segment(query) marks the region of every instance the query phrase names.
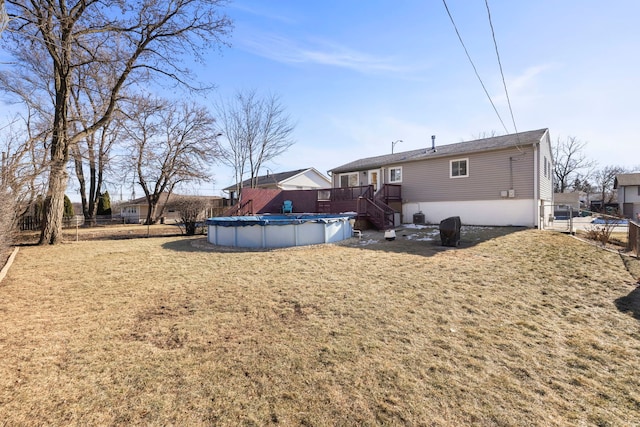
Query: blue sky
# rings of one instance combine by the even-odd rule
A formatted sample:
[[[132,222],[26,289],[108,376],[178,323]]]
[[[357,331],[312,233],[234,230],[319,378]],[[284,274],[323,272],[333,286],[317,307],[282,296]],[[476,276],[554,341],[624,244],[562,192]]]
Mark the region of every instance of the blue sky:
[[[230,47],[211,55],[199,74],[204,81],[218,85],[217,93],[210,95],[227,97],[240,88],[277,93],[297,124],[294,135],[297,144],[266,168],[275,172],[313,166],[322,172],[358,158],[390,153],[392,140],[404,140],[394,148],[398,152],[431,145],[431,135],[436,135],[436,144],[459,143],[493,131],[505,133],[465,54],[441,0],[359,1],[238,0],[229,5],[227,12],[235,24]],[[523,131],[549,127],[552,140],[574,136],[588,143],[585,154],[603,166],[616,164],[628,167],[640,165],[640,151],[637,147],[640,54],[640,31],[637,22],[640,12],[640,3],[634,0],[606,2],[589,0],[489,0],[491,15],[517,129]],[[447,4],[474,63],[510,134],[514,130],[501,78],[484,0],[447,0]],[[231,171],[216,167],[214,188],[223,188],[233,182]]]
[[[293,136],[297,143],[286,153],[266,166],[273,173],[312,166],[323,172],[359,158],[390,153],[392,141],[403,140],[394,147],[396,152],[430,146],[432,134],[439,145],[469,140],[490,132],[506,133],[472,69],[441,0],[236,0],[228,4],[225,12],[233,19],[235,27],[229,40],[231,46],[209,53],[204,64],[193,67],[200,81],[218,86],[216,91],[197,101],[212,107],[214,98],[227,98],[238,90],[250,89],[277,94],[297,125]],[[518,131],[549,128],[553,140],[574,136],[588,143],[585,154],[603,166],[640,167],[640,151],[637,147],[640,61],[640,1],[634,0],[488,0],[497,42]],[[447,5],[481,77],[509,132],[514,132],[501,78],[484,0],[447,0]],[[211,171],[215,181],[190,190],[203,194],[220,194],[220,189],[233,184],[233,171],[217,164]],[[75,196],[73,178],[68,193]],[[16,106],[4,106],[8,114]]]

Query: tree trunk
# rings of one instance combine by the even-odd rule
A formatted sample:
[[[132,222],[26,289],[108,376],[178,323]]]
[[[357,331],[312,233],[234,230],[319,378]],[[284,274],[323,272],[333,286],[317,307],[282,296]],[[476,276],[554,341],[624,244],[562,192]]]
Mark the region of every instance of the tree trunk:
[[[148,206],[147,215],[145,223],[145,225],[152,225],[156,223],[156,214],[158,202],[158,198],[155,195],[150,198],[148,198]]]
[[[67,113],[69,90],[69,76],[68,67],[62,67],[63,72],[57,70],[55,108],[50,152],[51,160],[47,194],[44,203],[44,211],[42,229],[39,244],[56,244],[62,241],[62,223],[64,212],[64,198],[68,180],[66,168],[69,158],[69,147]],[[65,58],[65,65],[69,63],[68,58]]]
[[[58,161],[52,165],[49,180],[49,185],[46,197],[44,201],[44,211],[41,234],[39,244],[55,244],[62,241],[62,231],[64,208],[64,196],[67,185],[68,175],[65,167],[67,163]]]

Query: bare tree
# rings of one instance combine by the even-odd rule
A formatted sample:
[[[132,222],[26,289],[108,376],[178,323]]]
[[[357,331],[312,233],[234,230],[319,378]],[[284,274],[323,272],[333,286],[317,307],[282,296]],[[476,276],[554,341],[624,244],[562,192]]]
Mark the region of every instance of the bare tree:
[[[476,140],[490,138],[491,138],[503,135],[502,134],[495,130],[490,130],[492,131],[484,131],[474,135],[472,135],[473,140]]]
[[[227,102],[218,102],[215,107],[220,125],[226,138],[227,144],[223,148],[220,159],[227,165],[234,169],[237,186],[236,195],[241,191],[245,174],[249,174],[251,188],[256,186],[260,168],[267,162],[282,154],[295,143],[291,136],[295,126],[287,114],[278,96],[274,95],[260,97],[254,89],[247,91],[238,91],[233,99]]]
[[[187,182],[200,182],[210,180],[209,172],[211,164],[216,158],[219,152],[213,118],[205,108],[188,103],[172,104],[165,100],[148,97],[140,97],[125,109],[127,118],[124,122],[124,135],[130,151],[131,167],[136,171],[138,184],[142,187],[149,206],[146,223],[153,225],[162,214],[162,208],[158,209],[159,203],[163,194],[168,197],[176,185]]]
[[[4,196],[11,199],[11,204],[15,211],[13,217],[15,221],[26,213],[29,209],[33,207],[38,196],[42,194],[45,188],[44,183],[46,179],[47,153],[42,143],[51,136],[45,124],[37,122],[27,107],[27,113],[23,115],[17,115],[8,126],[3,129],[3,138],[0,144],[2,155],[2,172],[0,176],[0,182],[5,192]]]
[[[212,204],[209,198],[196,196],[176,196],[167,205],[168,208],[179,213],[180,217],[180,225],[184,230],[184,234],[189,235],[195,235],[199,224],[203,224],[206,219],[206,214],[208,209],[212,208]]]
[[[607,166],[594,172],[594,179],[595,189],[600,193],[602,202],[604,204],[613,202],[615,196],[614,183],[616,175],[627,172],[625,168],[620,166]]]
[[[7,250],[14,242],[14,235],[15,229],[14,224],[15,214],[14,201],[10,192],[3,184],[0,184],[0,265],[4,265],[5,259],[5,254]]]
[[[583,180],[587,179],[596,163],[588,159],[584,153],[584,149],[587,143],[580,140],[572,135],[563,140],[559,138],[553,147],[555,186],[555,191],[563,193],[574,183],[576,178]]]
[[[188,54],[197,60],[202,58],[204,48],[219,44],[230,28],[230,20],[218,14],[218,7],[224,0],[142,0],[138,2],[87,0],[53,2],[42,0],[6,0],[10,21],[3,41],[6,48],[17,60],[14,72],[16,80],[33,81],[33,74],[25,74],[20,61],[32,55],[41,59],[42,70],[48,73],[42,85],[51,95],[52,135],[49,144],[50,158],[44,220],[40,242],[54,244],[61,240],[64,195],[68,180],[66,168],[72,146],[103,127],[111,118],[124,88],[131,82],[142,83],[155,76],[169,79],[192,88],[188,71],[177,58]],[[115,78],[106,91],[110,96],[97,118],[74,130],[70,102],[75,76],[85,72],[88,64],[96,64],[109,70],[116,70]]]
[[[593,188],[592,184],[585,178],[582,178],[581,175],[576,175],[576,177],[571,185],[571,187],[572,191],[579,192],[583,192],[588,194],[592,192]]]
[[[8,24],[9,18],[7,14],[5,4],[5,0],[0,0],[0,35],[3,33],[6,28]]]
[[[105,175],[109,166],[111,149],[115,145],[119,135],[117,123],[118,113],[117,108],[113,114],[100,129],[75,142],[70,148],[75,168],[75,175],[79,185],[79,191],[81,198],[83,215],[86,223],[94,223],[100,197],[103,190]],[[74,83],[71,91],[71,108],[74,119],[71,125],[74,133],[79,133],[81,129],[87,128],[93,123],[99,120],[110,98],[110,93],[105,90],[113,86],[116,72],[94,64],[87,64],[84,68],[84,72],[74,76]]]

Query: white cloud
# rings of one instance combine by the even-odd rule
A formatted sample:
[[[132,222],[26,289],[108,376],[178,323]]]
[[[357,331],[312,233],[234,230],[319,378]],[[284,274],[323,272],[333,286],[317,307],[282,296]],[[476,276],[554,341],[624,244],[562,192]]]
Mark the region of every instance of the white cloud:
[[[554,68],[552,64],[543,64],[528,67],[521,74],[514,76],[505,78],[507,88],[512,105],[515,111],[518,107],[522,108],[540,98],[542,95],[539,88],[541,78],[545,73]],[[503,83],[492,85],[500,88],[496,90],[496,94],[492,97],[496,105],[508,105]]]
[[[383,72],[406,73],[416,69],[400,65],[402,61],[390,56],[380,56],[358,51],[349,47],[324,40],[315,40],[299,41],[274,34],[262,34],[254,32],[252,37],[241,40],[240,45],[246,50],[256,55],[278,62],[293,64],[315,64],[348,69],[363,73],[378,73]]]

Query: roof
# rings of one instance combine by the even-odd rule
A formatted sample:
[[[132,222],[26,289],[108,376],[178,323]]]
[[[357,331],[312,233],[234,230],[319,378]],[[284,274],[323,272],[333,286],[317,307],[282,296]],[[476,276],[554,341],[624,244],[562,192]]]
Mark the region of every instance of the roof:
[[[389,165],[441,157],[466,154],[534,144],[539,143],[548,130],[547,128],[536,130],[463,142],[438,146],[435,147],[435,151],[428,147],[416,150],[360,159],[335,168],[330,171],[333,173],[338,173],[365,170],[376,168]]]
[[[614,188],[617,188],[621,186],[636,186],[640,185],[640,173],[628,173],[624,174],[620,174],[616,175],[614,184]]]
[[[580,201],[580,192],[571,192],[569,193],[554,193],[553,199],[555,204],[574,204],[579,205]]]
[[[221,196],[209,196],[187,195],[183,195],[171,193],[168,200],[170,202],[174,201],[177,198],[200,198],[213,200],[214,199],[221,199]],[[145,195],[142,197],[124,202],[125,205],[146,205],[148,202]],[[167,192],[162,192],[158,201],[163,205],[167,201]]]
[[[263,175],[257,177],[257,183],[256,187],[271,186],[276,185],[281,182],[285,181],[291,178],[307,171],[311,170],[315,171],[314,168],[305,168],[292,171],[276,173],[270,173]],[[242,187],[245,188],[251,187],[251,179],[247,179],[242,182]],[[237,189],[237,183],[234,184],[222,189],[228,191]],[[316,171],[320,175],[320,173]]]

